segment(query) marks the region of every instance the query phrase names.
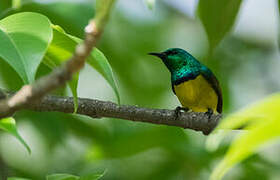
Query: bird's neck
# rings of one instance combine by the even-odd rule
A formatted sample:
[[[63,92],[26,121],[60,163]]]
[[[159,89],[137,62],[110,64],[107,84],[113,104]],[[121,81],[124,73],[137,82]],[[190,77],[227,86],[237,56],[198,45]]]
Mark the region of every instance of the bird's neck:
[[[173,84],[177,84],[178,82],[185,81],[193,79],[198,75],[199,75],[200,71],[200,67],[198,66],[193,67],[187,66],[183,66],[185,67],[182,67],[178,69],[173,69],[171,72],[170,70],[171,74],[171,79]]]
[[[172,81],[178,81],[178,79],[180,79],[187,75],[190,70],[189,70],[185,67],[180,67],[182,68],[174,69],[170,70],[171,76]]]

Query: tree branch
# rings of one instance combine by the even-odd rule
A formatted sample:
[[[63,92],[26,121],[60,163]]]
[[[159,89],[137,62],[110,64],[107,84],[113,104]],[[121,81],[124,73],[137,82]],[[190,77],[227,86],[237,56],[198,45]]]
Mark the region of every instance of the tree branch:
[[[4,94],[0,93],[0,113],[0,118],[10,116],[19,109],[27,109],[35,111],[55,111],[67,113],[72,113],[74,110],[74,106],[73,99],[69,97],[45,96],[46,94],[59,87],[64,85],[67,81],[71,79],[73,74],[77,72],[84,66],[86,58],[90,53],[102,33],[112,7],[114,0],[101,0],[97,4],[96,16],[88,25],[85,29],[86,37],[83,43],[77,46],[74,55],[65,64],[48,75],[38,80],[34,84],[23,86],[22,89],[15,93],[7,93],[7,98]],[[214,129],[222,115],[212,115],[210,118],[204,113],[193,112],[183,113],[176,119],[175,112],[176,111],[164,109],[152,109],[126,105],[118,105],[114,103],[96,100],[81,98],[78,99],[79,104],[77,113],[95,118],[105,117],[118,118],[127,120],[174,126],[191,129],[202,132],[207,135]]]
[[[103,31],[105,25],[109,16],[110,11],[115,0],[103,0],[101,5],[101,1],[97,1],[97,10],[96,17],[92,20],[90,22],[85,29],[85,39],[83,43],[79,44],[76,48],[74,55],[61,67],[55,70],[47,76],[43,77],[32,84],[23,86],[14,96],[5,99],[0,102],[0,118],[10,116],[16,111],[22,108],[31,102],[38,101],[47,94],[53,90],[62,86],[69,80],[72,78],[72,75],[82,69],[85,63],[87,57],[95,46],[98,39],[101,35]]]
[[[207,135],[215,128],[218,123],[221,116],[220,114],[214,114],[209,118],[207,114],[203,113],[195,112],[182,112],[178,118],[175,118],[175,110],[159,109],[153,109],[134,106],[128,105],[118,105],[115,103],[107,101],[103,101],[84,98],[79,98],[78,100],[79,104],[77,114],[86,115],[95,118],[107,117],[114,118],[118,118],[126,120],[158,124],[181,127],[203,132],[203,134]],[[74,110],[74,105],[73,98],[69,97],[64,97],[48,95],[43,98],[40,102],[31,102],[25,105],[24,109],[42,112],[42,111],[47,112],[54,111],[66,113],[72,113]],[[7,96],[11,96],[14,94],[8,91]]]

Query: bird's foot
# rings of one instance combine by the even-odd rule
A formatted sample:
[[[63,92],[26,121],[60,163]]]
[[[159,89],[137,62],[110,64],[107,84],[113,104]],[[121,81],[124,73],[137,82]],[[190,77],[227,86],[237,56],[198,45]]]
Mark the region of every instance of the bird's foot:
[[[211,118],[211,117],[213,114],[214,113],[212,109],[208,108],[208,111],[204,113],[208,116],[208,122]]]
[[[183,110],[185,112],[189,111],[189,109],[190,108],[177,106],[175,110],[175,120],[177,120],[181,114]]]

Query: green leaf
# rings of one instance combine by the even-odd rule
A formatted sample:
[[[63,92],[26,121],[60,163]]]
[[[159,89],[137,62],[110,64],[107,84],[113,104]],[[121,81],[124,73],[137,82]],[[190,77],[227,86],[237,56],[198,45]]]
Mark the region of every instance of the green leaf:
[[[148,8],[151,10],[154,8],[156,0],[145,0],[145,2]]]
[[[49,180],[78,180],[81,179],[77,176],[72,175],[68,174],[54,174],[52,175],[48,175],[46,179]]]
[[[47,50],[52,38],[52,31],[50,21],[46,17],[42,15],[37,13],[26,12],[9,16],[5,18],[0,21],[0,56],[11,66],[12,66],[22,79],[24,83],[31,83],[34,81],[37,69]]]
[[[0,0],[0,11],[5,8],[5,12],[0,13],[0,18],[4,16],[10,15],[19,12],[36,12],[44,15],[48,17],[50,21],[54,24],[58,24],[61,26],[73,35],[82,37],[84,34],[84,29],[80,27],[85,27],[90,19],[94,16],[95,12],[94,7],[92,1],[84,0],[80,1],[58,0],[60,1],[46,0],[41,1],[39,0],[22,0],[21,7],[17,9],[9,8],[11,5],[11,0]]]
[[[252,105],[244,109],[229,116],[222,121],[215,131],[222,129],[234,129],[238,127],[244,127],[244,132],[239,135],[233,142],[224,158],[215,169],[211,175],[211,179],[221,179],[227,171],[235,165],[253,154],[269,142],[276,139],[280,137],[280,114],[279,110],[280,104],[280,93],[268,97],[263,100]]]
[[[241,0],[200,0],[198,6],[198,13],[207,34],[209,42],[210,47],[210,51],[212,51],[224,37],[231,29],[235,21],[241,2]]]
[[[280,114],[278,113],[280,102],[280,94],[276,93],[258,102],[252,104],[237,112],[230,115],[223,120],[215,130],[216,131],[220,129],[227,129],[229,130],[238,128],[243,126],[247,126],[249,125],[251,126],[257,123],[262,123],[267,122],[262,120],[265,118],[277,118]]]
[[[29,153],[30,155],[31,151],[28,145],[27,144],[19,134],[16,128],[16,123],[14,119],[15,118],[10,117],[9,118],[5,118],[0,120],[0,129],[1,129],[8,132],[9,133],[16,137],[25,147]]]
[[[70,58],[75,50],[77,43],[70,38],[64,33],[63,29],[58,26],[52,26],[53,28],[53,39],[45,55],[43,62],[45,64],[52,69],[53,69],[59,66]],[[72,78],[72,80],[68,82],[68,84],[71,90],[72,94],[74,98],[74,112],[76,112],[78,107],[78,95],[77,91],[78,83],[79,73],[76,73]]]
[[[119,105],[120,103],[120,98],[116,84],[114,78],[112,69],[107,59],[103,53],[99,50],[96,48],[91,52],[91,56],[92,57],[88,58],[87,62],[90,66],[98,71],[107,81],[111,86],[112,87],[117,98],[117,101]]]
[[[96,48],[92,51],[90,56],[88,57],[87,62],[90,66],[96,70],[105,78],[112,88],[117,98],[118,104],[120,104],[120,98],[119,94],[115,81],[112,69],[107,59],[103,53],[99,50]],[[78,43],[80,43],[82,40],[76,37],[69,35],[69,37],[70,37]]]
[[[53,69],[54,68],[60,65],[71,57],[76,47],[82,40],[76,37],[70,35],[66,33],[61,27],[56,25],[52,25],[53,31],[53,39],[50,45],[43,61],[46,65]],[[106,58],[101,51],[95,48],[92,52],[90,56],[88,57],[87,62],[89,64],[99,72],[109,83],[113,89],[117,97],[118,102],[120,102],[119,94],[114,80],[112,70]],[[78,107],[77,91],[79,75],[78,73],[74,75],[72,79],[68,84],[72,92],[74,99],[75,113]]]

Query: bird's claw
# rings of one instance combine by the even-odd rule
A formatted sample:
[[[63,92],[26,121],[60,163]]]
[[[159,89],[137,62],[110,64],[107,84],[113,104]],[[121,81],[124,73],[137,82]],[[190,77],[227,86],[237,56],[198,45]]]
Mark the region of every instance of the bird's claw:
[[[189,108],[177,106],[175,110],[175,120],[177,120],[181,114],[182,111],[186,112],[190,109]]]
[[[208,122],[210,120],[212,115],[213,115],[213,110],[209,108],[208,107],[208,111],[204,113],[208,116]]]

